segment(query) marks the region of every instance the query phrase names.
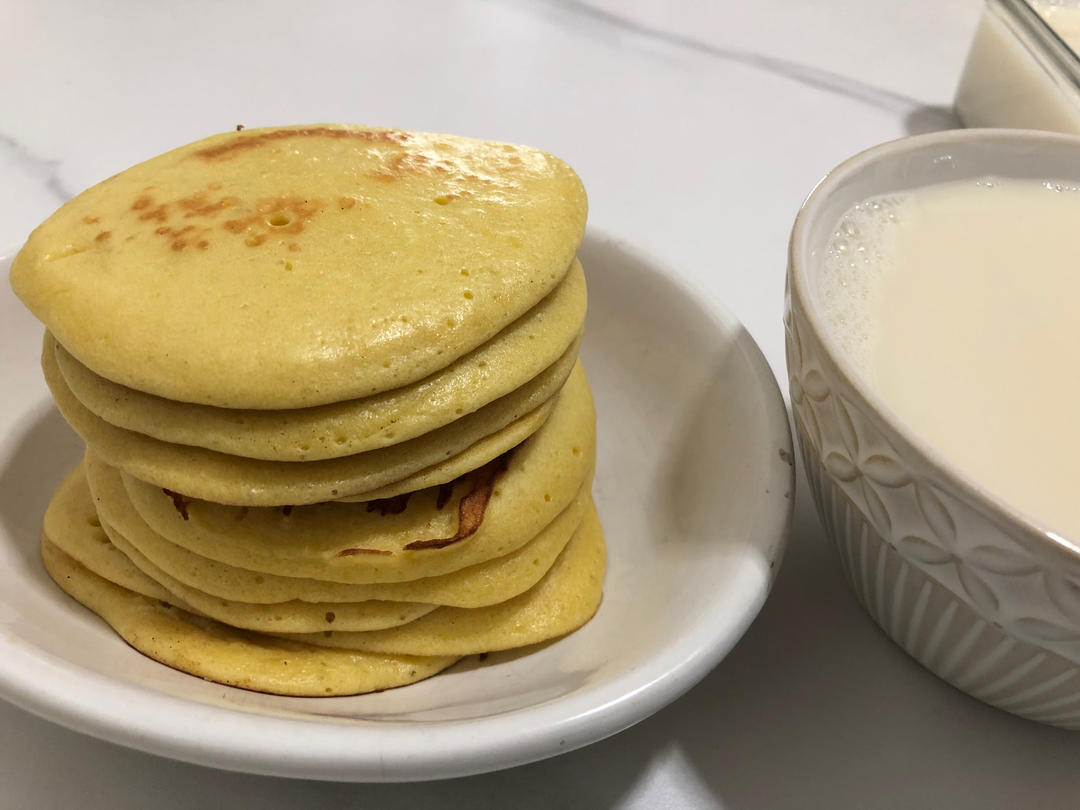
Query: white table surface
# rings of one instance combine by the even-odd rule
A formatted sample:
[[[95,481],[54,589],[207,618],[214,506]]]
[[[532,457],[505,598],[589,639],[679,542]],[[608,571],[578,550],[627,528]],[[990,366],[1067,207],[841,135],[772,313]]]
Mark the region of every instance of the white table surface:
[[[0,18],[0,250],[17,246],[32,227],[68,196],[130,164],[197,137],[236,126],[351,120],[529,143],[563,156],[579,171],[591,195],[591,223],[628,239],[684,273],[742,320],[784,381],[781,317],[786,238],[799,203],[822,173],[849,155],[882,140],[954,124],[947,109],[981,8],[977,0],[764,0],[760,2],[466,2],[179,2],[2,0]],[[324,784],[227,773],[170,761],[79,736],[0,702],[0,808],[372,807],[567,808],[1048,808],[1080,805],[1080,736],[1026,722],[984,706],[939,681],[902,653],[865,617],[847,590],[804,488],[799,492],[789,551],[770,601],[736,650],[692,692],[636,727],[585,749],[510,771],[446,782],[405,785]]]

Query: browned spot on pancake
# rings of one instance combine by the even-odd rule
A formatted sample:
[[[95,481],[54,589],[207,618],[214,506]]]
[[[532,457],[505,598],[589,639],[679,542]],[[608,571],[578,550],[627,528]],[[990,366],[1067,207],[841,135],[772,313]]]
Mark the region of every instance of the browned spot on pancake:
[[[205,249],[209,246],[209,242],[206,240],[201,240],[197,243],[197,247],[200,249]]]
[[[472,536],[481,526],[497,479],[508,467],[510,451],[468,474],[467,477],[472,486],[469,493],[463,496],[458,506],[458,531],[448,538],[439,538],[411,542],[405,546],[406,550],[438,549],[451,545]]]
[[[149,207],[153,202],[152,198],[147,195],[140,195],[134,202],[132,205],[132,210],[138,211]]]
[[[228,232],[238,235],[245,235],[245,245],[254,246],[263,244],[271,235],[280,234],[294,235],[303,231],[306,224],[323,209],[323,202],[317,199],[304,198],[298,196],[264,197],[256,201],[254,209],[248,209],[246,215],[226,220],[221,227]],[[289,250],[298,250],[299,246],[295,241],[289,244]]]
[[[95,238],[95,242],[103,242],[112,236],[110,231],[101,231]]]
[[[386,182],[390,182],[411,174],[425,174],[429,175],[450,173],[456,167],[448,161],[434,159],[422,153],[405,151],[388,158],[380,169],[370,172],[369,176]]]
[[[352,556],[362,554],[391,555],[391,551],[387,550],[364,548],[347,548],[338,552],[335,556],[340,557]]]
[[[325,619],[327,623],[333,623],[336,618],[336,614],[332,611],[327,611],[325,615]]]
[[[82,222],[86,224],[95,224],[99,222],[99,216],[88,216],[90,215],[83,217]]]
[[[400,514],[407,508],[408,502],[412,493],[403,493],[389,498],[373,500],[366,503],[366,511],[369,513],[377,511],[383,516],[390,514]]]
[[[240,204],[240,198],[233,195],[225,195],[213,200],[206,192],[201,191],[189,196],[179,199],[175,204],[184,211],[183,217],[187,219],[198,217],[214,217],[222,211]],[[220,184],[210,184],[213,191],[215,186],[220,188]]]
[[[356,204],[356,199],[349,197],[340,197],[338,200],[339,207],[343,210],[347,210],[353,208]]]
[[[185,521],[189,520],[188,506],[190,505],[191,499],[179,493],[170,490],[166,488],[162,488],[163,493],[171,498],[175,509]]]
[[[289,243],[287,247],[289,251],[295,252],[300,250],[300,247],[298,243],[292,242],[294,243]]]
[[[195,238],[200,230],[204,235],[207,229],[198,229],[193,225],[188,225],[181,228],[174,228],[167,225],[163,225],[155,229],[154,233],[155,235],[164,237],[170,240],[170,246],[173,251],[181,251],[187,247],[191,240]],[[208,243],[204,240],[199,243],[199,247],[205,247]]]
[[[141,221],[150,221],[163,222],[168,219],[168,204],[161,204],[153,208],[144,211],[137,217]]]
[[[231,157],[238,153],[260,148],[270,143],[282,140],[321,137],[337,139],[357,140],[374,143],[381,142],[386,143],[405,144],[412,140],[412,136],[406,132],[396,130],[376,131],[372,130],[323,127],[311,127],[302,129],[288,129],[270,130],[256,134],[236,136],[223,143],[198,150],[193,153],[196,157],[208,160]]]

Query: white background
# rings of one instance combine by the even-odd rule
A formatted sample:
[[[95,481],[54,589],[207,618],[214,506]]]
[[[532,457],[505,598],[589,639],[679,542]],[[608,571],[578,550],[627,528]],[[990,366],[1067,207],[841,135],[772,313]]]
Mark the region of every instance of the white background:
[[[798,205],[822,173],[857,150],[911,132],[954,126],[948,107],[981,8],[977,0],[763,0],[759,2],[379,2],[40,2],[0,0],[0,253],[17,246],[31,228],[69,195],[139,160],[209,133],[242,125],[350,121],[529,143],[558,154],[578,169],[590,193],[592,223],[656,255],[741,318],[784,381],[781,317],[786,237]],[[850,596],[803,487],[799,494],[789,551],[772,596],[746,637],[712,674],[674,705],[614,738],[559,758],[497,774],[417,785],[334,785],[233,774],[168,761],[78,736],[0,702],[0,808],[373,807],[582,808],[1057,808],[1080,806],[1080,736],[1035,725],[978,704],[921,669],[875,627]]]

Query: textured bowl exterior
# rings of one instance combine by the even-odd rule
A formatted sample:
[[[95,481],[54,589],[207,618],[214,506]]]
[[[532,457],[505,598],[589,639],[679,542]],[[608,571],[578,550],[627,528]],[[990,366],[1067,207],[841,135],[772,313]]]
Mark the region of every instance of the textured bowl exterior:
[[[785,314],[787,360],[792,411],[803,461],[819,516],[838,550],[847,581],[868,613],[897,644],[938,676],[980,700],[1023,717],[1070,729],[1080,729],[1080,555],[1064,540],[1044,532],[948,468],[948,464],[912,436],[839,357],[809,301],[807,277],[794,233]]]

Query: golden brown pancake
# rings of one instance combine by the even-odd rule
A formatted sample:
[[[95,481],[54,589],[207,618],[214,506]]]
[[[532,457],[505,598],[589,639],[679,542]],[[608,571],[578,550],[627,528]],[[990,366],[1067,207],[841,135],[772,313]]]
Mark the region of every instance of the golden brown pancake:
[[[266,604],[249,603],[216,597],[181,583],[162,571],[144,556],[106,522],[102,524],[111,542],[140,570],[164,588],[169,595],[164,600],[234,627],[262,632],[309,633],[336,629],[360,632],[379,630],[406,624],[435,610],[438,606],[411,602],[395,602],[376,600],[349,602],[310,602],[298,600]],[[105,575],[106,580],[115,581],[113,577]]]
[[[589,620],[600,603],[607,550],[591,496],[596,436],[593,397],[577,357],[585,313],[585,277],[575,255],[583,234],[587,203],[579,179],[564,163],[535,149],[448,136],[347,125],[316,125],[230,132],[184,146],[111,177],[65,204],[32,234],[10,269],[13,290],[47,327],[41,365],[60,411],[88,445],[84,461],[57,489],[46,513],[41,549],[47,571],[65,591],[103,618],[131,646],[168,666],[223,684],[286,696],[358,695],[413,682],[448,667],[462,655],[533,645],[569,633]]]
[[[322,502],[352,496],[385,497],[371,493],[395,485],[398,492],[417,488],[408,480],[417,475],[428,475],[436,465],[453,471],[444,481],[462,473],[459,456],[465,457],[468,469],[485,463],[469,451],[479,447],[491,458],[512,448],[536,431],[546,420],[555,403],[560,380],[534,380],[504,398],[435,431],[400,444],[342,458],[308,462],[275,462],[232,456],[200,448],[168,443],[111,425],[87,410],[67,388],[48,345],[41,358],[46,379],[62,415],[98,456],[142,480],[184,494],[221,503],[250,506],[293,505]]]
[[[52,496],[44,517],[43,532],[62,550],[94,573],[120,586],[153,599],[169,601],[172,595],[134,565],[127,556],[114,546],[103,528],[90,494],[82,463],[67,474]]]
[[[588,511],[581,527],[541,581],[527,592],[506,602],[488,607],[472,609],[444,607],[400,627],[365,633],[336,632],[290,637],[318,645],[402,654],[462,655],[522,647],[560,636],[578,628],[591,618],[600,604],[605,563],[605,543],[596,512],[593,508]]]
[[[65,592],[103,618],[125,641],[140,652],[175,669],[219,683],[255,691],[294,696],[325,696],[362,694],[408,684],[430,677],[458,660],[456,656],[429,657],[397,656],[327,649],[232,628],[121,587],[91,572],[43,536],[41,550],[47,572]]]
[[[103,514],[113,520],[110,504],[126,496],[142,519],[157,533],[189,551],[233,566],[280,575],[353,583],[396,582],[444,574],[510,553],[532,539],[571,503],[591,475],[595,453],[595,417],[591,397],[582,375],[569,384],[546,425],[511,454],[460,480],[453,489],[432,488],[389,503],[326,503],[288,509],[232,507],[176,495],[123,474],[122,492],[116,485],[117,473],[90,455],[86,466],[91,488]]]
[[[172,443],[201,447],[231,455],[278,461],[309,461],[346,456],[401,443],[444,426],[500,399],[507,408],[515,408],[511,394],[530,381],[534,386],[560,386],[573,367],[585,314],[585,283],[580,264],[576,263],[570,273],[543,301],[489,341],[423,381],[370,397],[303,409],[283,410],[238,410],[177,402],[141,392],[102,378],[72,357],[62,346],[56,346],[56,360],[68,388],[84,407],[110,424]],[[492,411],[486,419],[493,428],[508,423],[508,417]]]
[[[542,300],[567,273],[584,232],[587,202],[578,177],[561,161],[535,149],[448,136],[344,125],[312,125],[227,132],[168,152],[109,178],[66,203],[32,233],[12,264],[11,283],[17,295],[79,361],[106,379],[172,400],[230,408],[289,409],[354,399],[405,386],[431,375],[491,339]]]
[[[263,604],[300,600],[311,602],[354,602],[372,599],[469,607],[480,607],[505,601],[529,589],[545,574],[582,521],[589,501],[588,487],[584,486],[571,504],[535,537],[520,548],[505,555],[443,575],[393,583],[347,584],[314,579],[270,574],[235,567],[193,553],[163,538],[144,522],[125,497],[102,498],[102,524],[108,526],[109,537],[119,533],[135,549],[165,574],[183,584],[222,599]],[[117,582],[111,575],[87,563],[96,573]],[[86,505],[93,516],[94,507],[91,501]]]
[[[96,513],[81,464],[67,476],[52,498],[46,516],[44,531],[63,550],[102,578],[140,594],[178,606],[236,627],[267,632],[317,632],[333,628],[367,631],[400,625],[431,612],[437,606],[404,601],[365,600],[340,603],[315,603],[297,600],[267,604],[251,604],[215,597],[177,582],[154,566]]]

